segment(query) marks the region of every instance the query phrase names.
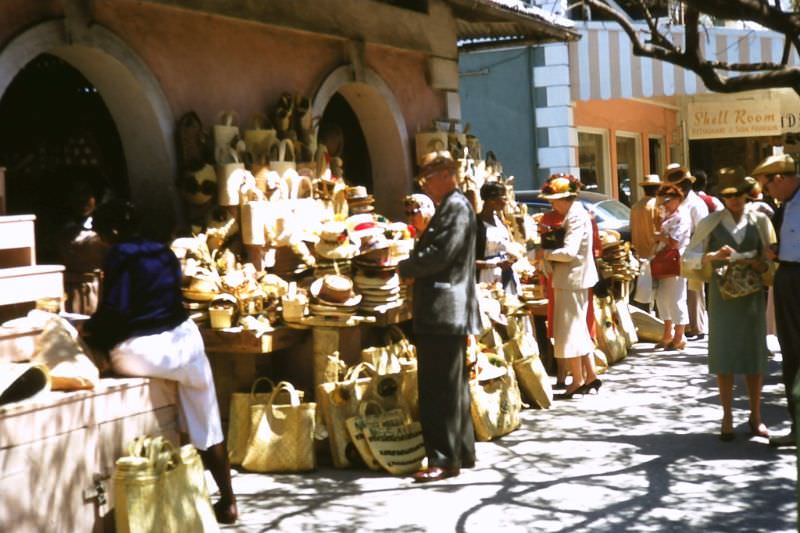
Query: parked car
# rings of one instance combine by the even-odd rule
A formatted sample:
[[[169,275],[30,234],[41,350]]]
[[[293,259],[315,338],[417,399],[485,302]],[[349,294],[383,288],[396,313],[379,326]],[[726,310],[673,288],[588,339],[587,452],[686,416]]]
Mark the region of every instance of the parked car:
[[[579,191],[578,198],[586,209],[594,215],[600,230],[610,229],[618,231],[624,240],[630,240],[630,208],[619,201],[601,193],[586,191]],[[543,213],[551,209],[550,203],[546,200],[539,197],[540,190],[530,190],[526,191],[515,191],[516,201],[527,205],[529,214]]]

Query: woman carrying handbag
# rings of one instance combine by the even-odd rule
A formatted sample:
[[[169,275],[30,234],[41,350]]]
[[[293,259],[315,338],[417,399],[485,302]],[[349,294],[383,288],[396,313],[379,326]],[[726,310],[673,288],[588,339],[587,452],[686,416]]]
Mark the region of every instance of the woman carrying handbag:
[[[709,372],[716,374],[723,414],[719,438],[725,442],[735,438],[732,409],[734,374],[744,374],[748,393],[750,410],[749,423],[751,435],[768,437],[769,433],[761,418],[760,400],[763,375],[767,362],[765,294],[762,276],[770,268],[765,258],[765,248],[776,241],[775,232],[767,216],[756,210],[747,208],[746,196],[752,186],[739,169],[724,168],[719,171],[718,193],[724,205],[724,209],[711,214],[699,224],[685,255],[684,267],[702,277],[709,277]]]
[[[660,317],[665,322],[662,338],[654,347],[658,349],[682,350],[686,344],[684,336],[685,328],[689,321],[687,302],[687,280],[680,276],[680,256],[688,245],[690,236],[690,221],[688,215],[680,206],[684,196],[679,188],[671,184],[663,184],[656,193],[657,201],[662,211],[660,229],[656,236],[656,252],[650,264],[655,287],[655,299]]]

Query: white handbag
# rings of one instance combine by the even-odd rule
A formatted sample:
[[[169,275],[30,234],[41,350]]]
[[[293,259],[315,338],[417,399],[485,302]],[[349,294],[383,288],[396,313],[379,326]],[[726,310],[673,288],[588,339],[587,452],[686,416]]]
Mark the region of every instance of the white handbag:
[[[238,114],[233,111],[224,111],[219,114],[217,118],[217,124],[213,125],[214,149],[215,159],[218,164],[222,163],[226,157],[232,141],[235,137],[239,135],[239,127],[234,123],[238,121]]]
[[[277,142],[277,130],[263,127],[266,122],[266,117],[262,114],[258,113],[253,116],[252,127],[244,131],[243,136],[247,152],[252,156],[253,160],[257,160],[259,156],[268,156],[272,145]]]
[[[244,163],[240,162],[234,149],[229,148],[228,153],[233,162],[222,163],[218,164],[217,169],[218,193],[218,202],[220,206],[236,206],[240,204],[239,192],[241,188],[248,176],[253,176],[245,168]]]
[[[270,149],[270,168],[275,171],[284,179],[288,171],[296,171],[296,160],[294,146],[290,139],[284,139],[272,145]]]

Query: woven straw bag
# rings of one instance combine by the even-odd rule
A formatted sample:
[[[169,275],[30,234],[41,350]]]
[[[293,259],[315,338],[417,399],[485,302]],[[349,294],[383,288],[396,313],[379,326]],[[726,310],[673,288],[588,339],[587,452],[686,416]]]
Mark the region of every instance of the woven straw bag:
[[[251,407],[255,405],[266,405],[272,395],[275,385],[269,378],[261,377],[254,381],[249,392],[241,393],[236,392],[231,394],[228,424],[227,446],[230,463],[234,465],[240,465],[246,453],[248,441],[251,431]],[[263,383],[269,384],[269,392],[256,392],[258,386]],[[302,401],[304,395],[303,391],[297,391],[300,400]],[[288,391],[282,391],[288,395]]]
[[[519,427],[520,423],[521,399],[519,388],[512,368],[507,366],[507,371],[503,376],[484,382],[473,380],[469,383],[471,397],[470,410],[477,441],[488,441],[507,434]]]
[[[365,419],[364,435],[370,450],[376,461],[388,472],[395,475],[403,475],[412,473],[419,470],[426,454],[420,422],[398,422],[396,418],[391,417],[387,416]]]
[[[283,381],[275,387],[266,405],[254,405],[250,407],[251,419],[251,431],[245,455],[242,461],[242,467],[252,472],[297,472],[313,470],[316,466],[314,450],[314,438],[316,403],[301,403],[299,394],[290,383]],[[277,405],[275,401],[279,393],[284,390],[290,394],[290,405]]]
[[[507,360],[511,363],[521,391],[529,402],[541,408],[546,409],[550,407],[553,397],[552,388],[545,368],[540,358],[538,345],[531,333],[520,327],[511,327],[512,320],[509,320],[509,331],[514,331],[516,335],[503,345],[503,352]]]
[[[231,111],[222,111],[217,118],[217,124],[213,125],[214,150],[215,158],[217,163],[222,163],[224,158],[227,157],[228,151],[231,147],[231,143],[239,134],[239,127],[234,123],[238,122],[238,113]]]
[[[177,449],[167,440],[161,438],[140,437],[129,444],[129,455],[117,460],[113,480],[115,525],[117,533],[149,533],[156,531],[165,533],[198,532],[218,532],[219,528],[208,495],[202,462],[196,449],[190,444]]]
[[[401,409],[396,409],[389,411],[384,411],[382,407],[377,402],[371,401],[364,401],[359,407],[359,415],[346,419],[346,426],[348,433],[360,456],[366,466],[372,470],[381,470],[382,467],[373,454],[366,440],[365,429],[368,424],[380,424],[399,425],[404,423],[407,417],[406,413]],[[378,412],[374,414],[368,414],[367,410],[373,406]]]

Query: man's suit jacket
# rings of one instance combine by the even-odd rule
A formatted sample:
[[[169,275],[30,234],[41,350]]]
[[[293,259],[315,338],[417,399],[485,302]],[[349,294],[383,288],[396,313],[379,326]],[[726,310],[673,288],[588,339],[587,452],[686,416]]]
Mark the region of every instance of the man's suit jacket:
[[[477,221],[474,211],[467,198],[459,190],[454,190],[443,199],[426,229],[420,237],[409,258],[398,266],[402,277],[415,278],[413,294],[414,332],[425,334],[462,335],[479,333],[480,329],[475,283],[475,245]]]
[[[579,200],[575,200],[567,212],[563,223],[565,230],[564,245],[560,248],[545,252],[546,265],[552,273],[553,287],[557,289],[566,289],[575,290],[593,287],[599,279],[596,268],[593,252],[593,235],[591,217]]]

